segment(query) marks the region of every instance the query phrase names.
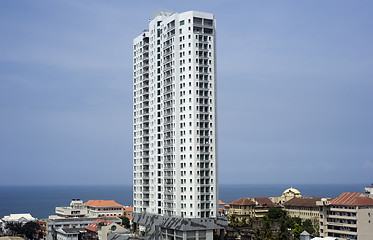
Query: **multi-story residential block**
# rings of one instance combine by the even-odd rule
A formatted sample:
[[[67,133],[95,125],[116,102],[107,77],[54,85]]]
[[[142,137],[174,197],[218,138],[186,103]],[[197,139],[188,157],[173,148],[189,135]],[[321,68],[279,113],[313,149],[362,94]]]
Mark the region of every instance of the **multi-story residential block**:
[[[302,219],[302,221],[304,221],[308,219],[312,221],[313,225],[317,227],[319,226],[319,222],[320,208],[316,203],[316,202],[321,200],[321,198],[307,197],[309,198],[303,197],[305,198],[293,198],[290,200],[284,203],[284,206],[286,211],[290,217],[298,217]]]
[[[343,192],[340,196],[329,201],[324,198],[317,202],[317,205],[320,206],[320,235],[323,237],[335,237],[338,239],[348,239],[371,240],[373,237],[373,199],[361,193],[355,192]]]
[[[134,97],[133,111],[134,115],[134,179],[133,183],[134,221],[142,222],[140,216],[155,215],[160,219],[182,218],[197,221],[204,219],[218,229],[215,223],[218,212],[217,165],[216,116],[216,80],[215,53],[215,22],[213,14],[191,11],[182,13],[159,12],[149,23],[149,30],[145,30],[141,35],[135,38],[133,43]],[[200,239],[208,238],[212,234],[212,230],[204,228],[200,235]]]

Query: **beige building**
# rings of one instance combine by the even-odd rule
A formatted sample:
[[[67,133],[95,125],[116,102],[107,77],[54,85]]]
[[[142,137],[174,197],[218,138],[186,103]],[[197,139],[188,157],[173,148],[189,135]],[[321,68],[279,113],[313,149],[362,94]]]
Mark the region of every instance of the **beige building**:
[[[340,196],[329,201],[324,198],[317,202],[317,204],[320,208],[320,236],[325,237],[335,237],[338,239],[348,239],[371,240],[373,239],[373,199],[361,193],[351,192],[343,192]]]
[[[229,203],[230,206],[229,211],[229,216],[231,216],[233,215],[239,219],[245,218],[249,218],[253,216],[254,216],[254,208],[256,204],[251,200],[248,198],[240,198],[240,199],[233,201]]]
[[[123,216],[124,212],[124,210],[123,205],[117,203],[113,200],[89,200],[84,204],[87,208],[87,209],[89,217],[94,217],[113,216]]]
[[[229,215],[234,215],[238,218],[240,219],[245,218],[255,217],[259,218],[264,216],[264,215],[268,213],[269,208],[274,207],[276,207],[276,205],[270,198],[266,197],[261,197],[259,198],[241,198],[237,200],[230,203],[229,204],[230,206],[229,211]]]
[[[318,226],[319,224],[319,218],[320,212],[319,207],[316,203],[316,202],[321,200],[321,198],[314,198],[310,197],[308,198],[294,198],[284,203],[284,206],[286,211],[290,217],[298,217],[302,219],[302,221],[304,221],[308,219],[311,220],[314,226]]]

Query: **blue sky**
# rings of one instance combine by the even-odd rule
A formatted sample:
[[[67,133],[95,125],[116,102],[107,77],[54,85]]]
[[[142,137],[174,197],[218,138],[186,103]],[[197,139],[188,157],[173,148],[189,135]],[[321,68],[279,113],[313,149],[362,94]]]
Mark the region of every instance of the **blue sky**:
[[[128,1],[121,0],[101,1],[78,0],[52,1],[43,0],[27,1],[2,0],[0,6],[0,185],[72,185],[132,184],[132,39],[141,33],[156,10],[162,9],[180,12],[194,10],[212,12],[217,20],[219,182],[224,184],[235,183],[369,183],[373,181],[373,16],[371,12],[373,2],[336,0],[324,1]]]

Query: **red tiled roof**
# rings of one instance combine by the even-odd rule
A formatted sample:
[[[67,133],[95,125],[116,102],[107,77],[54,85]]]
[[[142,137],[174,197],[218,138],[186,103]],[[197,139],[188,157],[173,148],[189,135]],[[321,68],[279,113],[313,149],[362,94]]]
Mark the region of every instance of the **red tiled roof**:
[[[117,203],[113,200],[87,200],[89,201],[83,204],[89,206],[94,207],[123,207],[123,205]]]
[[[361,193],[355,192],[344,192],[338,197],[331,200],[330,203],[333,205],[345,205],[360,206],[364,205],[369,206],[373,206],[373,199],[365,196]]]
[[[225,205],[227,204],[222,201],[220,199],[218,202],[218,205]]]
[[[311,207],[317,207],[316,202],[321,200],[321,198],[315,198],[311,197],[309,198],[294,198],[284,203],[285,206],[294,206]]]
[[[128,206],[130,207],[124,207],[124,211],[127,212],[133,212],[133,206]]]
[[[256,205],[255,202],[254,202],[247,198],[240,198],[240,199],[230,202],[229,205],[238,205],[245,206]]]
[[[97,219],[97,220],[93,222],[93,223],[86,227],[86,231],[87,230],[91,231],[96,232],[98,231],[98,227],[99,223],[107,223],[109,225],[113,223],[114,222],[104,220],[102,219]]]
[[[255,200],[260,206],[265,207],[275,207],[276,205],[272,202],[270,198],[266,197],[258,197],[260,198],[255,198]]]

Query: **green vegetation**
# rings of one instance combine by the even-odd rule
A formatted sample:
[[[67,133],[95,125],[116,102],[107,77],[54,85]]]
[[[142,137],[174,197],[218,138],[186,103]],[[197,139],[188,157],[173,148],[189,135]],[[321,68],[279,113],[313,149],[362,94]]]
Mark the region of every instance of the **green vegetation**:
[[[122,224],[125,228],[129,229],[127,228],[130,228],[130,222],[129,218],[125,216],[121,216],[120,219],[122,220]]]
[[[286,211],[280,208],[270,208],[267,214],[263,218],[259,218],[239,219],[234,215],[230,216],[229,226],[236,228],[242,228],[243,227],[249,230],[250,234],[254,239],[259,240],[276,240],[274,239],[288,240],[293,239],[298,240],[301,233],[305,230],[312,235],[317,235],[317,229],[314,228],[311,220],[307,220],[302,222],[300,218],[296,217],[293,218],[288,216]]]
[[[11,235],[16,236],[24,236],[28,239],[38,239],[37,233],[40,229],[40,225],[36,222],[30,221],[23,225],[21,223],[15,222],[10,222],[6,224],[5,229],[9,230]]]

